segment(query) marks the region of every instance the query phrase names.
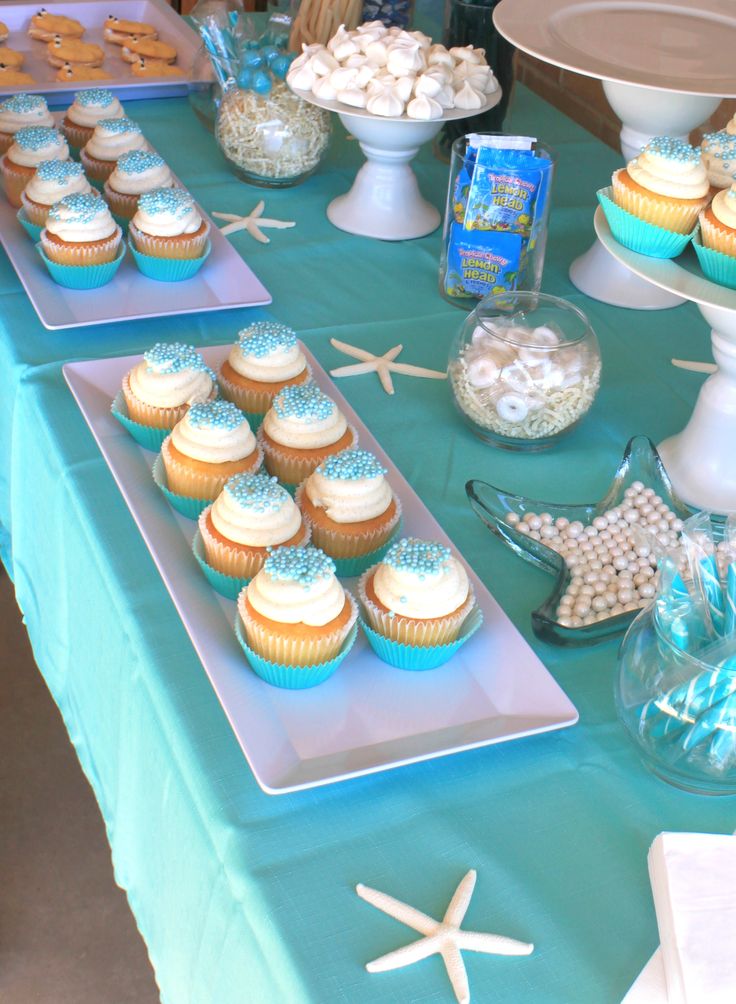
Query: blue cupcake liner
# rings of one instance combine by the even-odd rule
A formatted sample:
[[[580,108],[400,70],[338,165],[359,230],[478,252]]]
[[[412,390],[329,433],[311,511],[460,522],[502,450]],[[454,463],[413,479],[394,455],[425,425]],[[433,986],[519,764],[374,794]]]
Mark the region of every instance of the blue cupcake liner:
[[[154,463],[152,470],[153,479],[174,509],[188,519],[197,520],[202,512],[213,500],[209,499],[196,499],[176,494],[169,489],[167,485],[165,468],[160,453]]]
[[[718,284],[736,290],[736,259],[717,250],[706,247],[702,244],[699,228],[692,241],[701,268],[705,276],[710,280]]]
[[[147,277],[161,282],[174,282],[183,281],[193,277],[200,269],[208,257],[211,251],[211,244],[209,240],[203,255],[196,259],[173,259],[159,258],[144,254],[135,248],[133,240],[128,236],[128,245],[140,272]]]
[[[453,642],[443,645],[425,647],[405,645],[387,638],[375,631],[361,618],[360,623],[372,649],[380,659],[396,668],[411,671],[423,671],[437,668],[450,660],[457,651],[479,628],[484,620],[480,608],[475,606],[463,623],[459,637]]]
[[[16,214],[17,219],[34,243],[38,243],[43,227],[42,227],[31,222],[27,217],[24,207],[21,207]]]
[[[111,405],[111,414],[130,434],[140,446],[152,452],[159,452],[165,438],[171,432],[167,429],[162,429],[146,426],[134,421],[129,417],[126,403],[122,391],[118,391]]]
[[[615,239],[623,246],[633,251],[652,257],[664,259],[674,258],[681,254],[692,238],[692,233],[682,234],[671,231],[642,220],[618,206],[612,199],[612,186],[597,191],[597,197]]]
[[[113,279],[125,255],[125,243],[121,241],[115,260],[108,263],[92,265],[61,265],[50,260],[46,255],[40,243],[36,243],[36,249],[42,258],[53,280],[62,287],[78,290],[92,290],[107,284]]]
[[[258,676],[271,685],[284,689],[307,689],[321,684],[334,674],[353,646],[357,635],[357,623],[354,624],[337,656],[330,661],[311,666],[282,666],[271,662],[256,654],[248,645],[243,631],[241,618],[237,614],[235,624],[235,633],[251,667]]]
[[[221,572],[209,565],[206,559],[206,553],[200,531],[197,530],[192,543],[193,554],[208,581],[214,590],[227,599],[236,600],[243,588],[249,583],[251,579],[234,577]]]

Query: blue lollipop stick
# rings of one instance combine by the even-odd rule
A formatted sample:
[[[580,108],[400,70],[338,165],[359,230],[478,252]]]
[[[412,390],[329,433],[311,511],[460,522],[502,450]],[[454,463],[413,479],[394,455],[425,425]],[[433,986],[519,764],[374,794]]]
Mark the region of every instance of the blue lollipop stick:
[[[698,745],[718,730],[722,730],[724,726],[733,726],[736,716],[736,695],[732,694],[722,702],[712,706],[689,727],[682,738],[682,748],[684,752],[688,752]]]
[[[729,635],[736,631],[736,563],[732,563],[728,564],[726,579],[725,629],[725,634]]]

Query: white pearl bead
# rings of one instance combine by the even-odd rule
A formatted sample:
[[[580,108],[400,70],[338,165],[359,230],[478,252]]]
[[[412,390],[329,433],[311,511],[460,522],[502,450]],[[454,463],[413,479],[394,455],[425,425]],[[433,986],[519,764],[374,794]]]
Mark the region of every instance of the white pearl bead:
[[[591,613],[586,616],[583,620],[583,624],[588,625],[594,623],[598,619],[597,616]]]
[[[610,590],[608,590],[603,594],[603,598],[607,604],[608,608],[612,608],[617,602],[617,597],[615,593]]]
[[[522,521],[517,524],[516,529],[523,534],[527,534],[530,529],[528,525],[525,521]]]
[[[607,605],[605,599],[601,596],[595,596],[592,601],[591,604],[592,609],[597,612],[601,612],[607,609]]]
[[[541,520],[544,525],[551,525],[553,522],[553,518],[551,514],[547,512],[545,512],[540,515]]]
[[[538,515],[534,514],[528,514],[526,521],[531,530],[539,530],[542,524],[542,520]]]
[[[532,538],[538,541],[541,540],[541,536],[539,532],[536,530],[530,530],[529,535]]]
[[[583,531],[583,524],[579,521],[574,521],[568,525],[567,530],[569,537],[575,538],[579,536]]]
[[[639,593],[642,598],[652,598],[655,594],[655,589],[654,585],[650,583],[646,583],[639,587]]]
[[[573,616],[570,620],[570,626],[574,627],[578,627],[582,626],[582,619],[578,616]]]
[[[591,608],[590,602],[584,602],[580,601],[575,605],[574,610],[574,614],[580,617],[585,617],[589,612]]]
[[[555,525],[559,530],[563,530],[569,527],[569,520],[565,517],[558,517],[555,521]]]
[[[643,482],[639,480],[637,480],[631,483],[631,489],[635,491],[636,494],[640,493],[645,490],[645,486]]]

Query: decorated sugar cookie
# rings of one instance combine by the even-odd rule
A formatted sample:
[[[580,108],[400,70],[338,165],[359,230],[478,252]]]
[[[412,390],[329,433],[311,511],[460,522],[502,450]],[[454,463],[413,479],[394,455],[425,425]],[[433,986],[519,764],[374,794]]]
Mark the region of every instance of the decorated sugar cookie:
[[[84,26],[77,20],[61,15],[51,14],[42,7],[31,19],[28,31],[30,37],[40,41],[51,42],[57,34],[67,38],[81,38],[85,31]]]
[[[85,43],[78,39],[66,39],[60,35],[56,35],[48,45],[48,62],[55,67],[63,67],[66,62],[94,67],[100,67],[104,60],[104,53],[101,47],[92,43]]]

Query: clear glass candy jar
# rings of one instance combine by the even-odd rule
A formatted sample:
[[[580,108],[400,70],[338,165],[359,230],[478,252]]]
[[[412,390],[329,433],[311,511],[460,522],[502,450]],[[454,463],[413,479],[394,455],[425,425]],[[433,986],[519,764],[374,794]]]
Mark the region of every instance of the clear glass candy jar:
[[[615,695],[618,715],[645,765],[663,779],[683,789],[705,794],[736,794],[736,659],[717,659],[710,663],[680,650],[660,621],[655,604],[640,613],[630,627],[621,645]]]
[[[557,437],[573,428],[591,407],[599,387],[601,366],[599,346],[594,332],[585,314],[570,302],[551,295],[531,292],[496,293],[483,299],[468,316],[453,343],[449,360],[449,378],[456,405],[475,433],[488,442],[507,449],[538,450],[551,445]]]
[[[227,85],[218,110],[214,133],[219,147],[237,175],[249,183],[265,187],[288,187],[303,181],[316,170],[328,148],[331,127],[330,113],[297,97],[282,80],[274,80],[269,93],[261,94],[252,89],[239,88],[233,80]]]

